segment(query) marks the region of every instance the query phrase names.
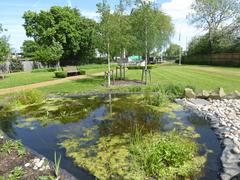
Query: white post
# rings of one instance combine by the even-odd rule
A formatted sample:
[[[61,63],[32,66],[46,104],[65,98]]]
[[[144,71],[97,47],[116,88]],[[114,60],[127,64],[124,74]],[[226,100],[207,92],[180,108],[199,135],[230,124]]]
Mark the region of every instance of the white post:
[[[110,59],[110,44],[108,39],[108,56],[107,54],[108,58],[108,88],[111,84],[111,73],[110,70],[111,72]]]
[[[182,62],[182,56],[181,52],[182,54],[181,49],[181,31],[179,34],[179,65],[183,64],[182,63],[181,60]]]

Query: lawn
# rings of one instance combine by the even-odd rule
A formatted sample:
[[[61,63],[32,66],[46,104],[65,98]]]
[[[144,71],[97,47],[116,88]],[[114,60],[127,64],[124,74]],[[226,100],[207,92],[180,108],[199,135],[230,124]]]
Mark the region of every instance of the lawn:
[[[152,78],[152,84],[160,84],[164,85],[169,84],[179,84],[192,86],[199,90],[205,89],[207,90],[211,90],[215,89],[219,87],[223,87],[227,92],[231,92],[235,90],[240,90],[240,68],[232,68],[218,67],[204,66],[200,66],[194,65],[196,66],[186,65],[181,66],[175,65],[165,65],[151,70]],[[127,78],[130,79],[140,80],[141,76],[141,70],[129,70],[127,73]]]
[[[163,85],[172,84],[179,84],[192,86],[199,90],[205,89],[210,91],[219,87],[223,87],[226,92],[231,92],[235,90],[240,90],[240,68],[228,68],[220,67],[198,66],[191,66],[187,65],[182,66],[174,65],[160,65],[156,68],[151,70],[152,74],[152,84],[159,84]],[[102,91],[105,89],[102,85],[104,82],[103,76],[86,80],[79,80],[65,83],[46,87],[39,89],[46,93],[67,93],[90,92]],[[127,70],[127,78],[133,80],[141,80],[141,70]],[[90,66],[85,66],[85,70],[92,73],[100,72],[105,68],[102,64],[99,69],[97,65],[88,65]]]
[[[79,66],[80,70],[82,70],[86,71],[87,74],[91,74],[100,72],[104,72],[108,70],[108,65],[106,64],[91,64],[87,65]],[[111,69],[113,69],[117,66],[116,64],[112,64],[111,67]]]
[[[30,84],[47,81],[54,80],[54,73],[52,72],[41,72],[37,73],[25,72],[19,72],[21,73],[17,73],[7,74],[5,79],[4,80],[0,80],[0,89],[7,88],[24,85]]]
[[[53,72],[38,72],[34,73],[28,72],[19,72],[21,73],[17,73],[7,74],[5,79],[4,80],[0,80],[0,89],[13,87],[25,85],[42,82],[47,81],[53,80],[57,79],[53,76],[55,76]],[[107,65],[105,64],[100,65],[94,64],[90,64],[92,65],[86,65],[80,66],[81,71],[82,70],[84,70],[88,73],[86,74],[92,74],[94,73],[107,71]],[[112,68],[116,67],[116,65],[112,65]]]
[[[94,92],[104,90],[104,86],[101,85],[104,83],[104,78],[102,77],[94,77],[92,78],[80,80],[75,80],[73,81],[60,84],[39,88],[38,89],[42,91],[46,94],[56,94],[73,93],[81,93]]]

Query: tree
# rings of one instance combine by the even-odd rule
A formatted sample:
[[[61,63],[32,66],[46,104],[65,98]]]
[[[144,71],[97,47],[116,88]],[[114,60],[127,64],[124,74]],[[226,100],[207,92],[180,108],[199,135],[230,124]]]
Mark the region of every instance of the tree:
[[[178,57],[180,53],[180,50],[182,53],[182,47],[177,44],[175,44],[171,43],[169,47],[167,48],[166,53],[165,51],[166,56],[171,57]]]
[[[51,46],[53,42],[57,42],[63,47],[63,52],[62,63],[67,64],[77,64],[84,63],[87,58],[90,58],[95,55],[95,43],[94,38],[96,24],[94,20],[87,19],[80,14],[79,10],[74,8],[66,7],[52,6],[49,11],[41,11],[38,13],[30,11],[25,12],[23,17],[25,21],[24,26],[26,31],[26,35],[33,38],[38,45],[43,46]]]
[[[153,50],[157,49],[161,49],[163,45],[169,42],[170,38],[173,33],[173,26],[171,22],[171,18],[163,13],[159,8],[154,7],[152,3],[149,1],[136,1],[141,4],[137,6],[137,8],[133,10],[131,16],[132,32],[135,37],[137,41],[135,45],[135,51],[139,53],[144,56],[145,56],[145,80],[147,83],[147,61],[150,54]]]
[[[116,28],[117,28],[115,23],[113,17],[110,12],[110,6],[108,5],[106,0],[103,0],[102,3],[98,3],[97,6],[97,11],[100,15],[101,20],[100,20],[98,32],[99,38],[99,44],[101,44],[103,52],[106,52],[108,61],[108,85],[109,87],[111,83],[110,77],[111,79],[110,70],[111,66],[110,61],[110,56],[111,43],[113,39]]]
[[[38,46],[36,42],[32,40],[25,40],[23,43],[22,47],[21,48],[23,52],[24,57],[30,57],[30,58],[34,57],[34,55],[38,48]]]
[[[204,30],[208,31],[208,47],[211,51],[213,50],[214,38],[214,33],[221,28],[230,22],[232,22],[238,17],[240,13],[239,8],[240,10],[240,1],[238,0],[195,0],[191,7],[193,11],[189,16],[190,23],[195,24],[197,28],[201,28]]]
[[[54,42],[51,46],[43,45],[37,48],[39,49],[34,53],[34,58],[40,62],[41,62],[45,65],[56,64],[61,58],[63,53],[63,49],[60,43]]]
[[[8,38],[5,36],[1,36],[0,39],[0,61],[2,61],[6,60],[6,59],[10,52],[10,46],[8,42]],[[0,34],[5,30],[3,29],[1,23],[0,25]]]

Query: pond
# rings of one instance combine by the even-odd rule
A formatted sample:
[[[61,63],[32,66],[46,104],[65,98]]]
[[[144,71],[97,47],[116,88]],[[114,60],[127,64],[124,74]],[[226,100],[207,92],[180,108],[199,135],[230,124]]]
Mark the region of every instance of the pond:
[[[104,153],[110,153],[111,146],[109,144],[114,146],[116,142],[120,143],[123,139],[117,139],[132,132],[133,128],[136,124],[142,128],[142,133],[148,133],[153,131],[166,132],[174,129],[184,134],[193,131],[194,140],[202,146],[200,153],[203,154],[207,152],[207,160],[201,174],[198,179],[217,179],[220,167],[220,162],[219,158],[222,150],[216,136],[209,126],[208,122],[190,113],[179,106],[172,104],[167,107],[163,108],[148,106],[140,102],[142,94],[128,95],[122,95],[106,94],[108,95],[91,96],[68,98],[57,98],[49,99],[44,103],[19,109],[18,111],[1,113],[0,122],[0,129],[6,133],[10,138],[21,140],[23,144],[42,155],[53,161],[55,151],[62,156],[61,167],[69,172],[79,179],[95,179],[94,176],[82,167],[89,167],[88,170],[94,172],[91,168],[95,168],[101,171],[101,162],[99,159],[86,158],[89,156],[96,156],[96,142],[101,143],[101,146],[106,146],[108,150]],[[105,155],[100,158],[108,158],[111,162],[111,157]],[[124,153],[119,150],[112,153]],[[122,163],[120,159],[115,163]]]

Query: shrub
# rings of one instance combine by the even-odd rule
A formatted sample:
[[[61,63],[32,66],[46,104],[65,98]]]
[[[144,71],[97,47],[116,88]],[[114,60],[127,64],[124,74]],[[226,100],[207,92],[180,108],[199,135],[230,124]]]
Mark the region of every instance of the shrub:
[[[128,66],[127,68],[130,70],[140,69],[144,69],[146,67],[142,66],[138,66],[134,65],[135,66]],[[148,65],[148,67],[147,65],[148,69],[152,69],[157,67],[157,65]]]
[[[23,66],[21,62],[22,61],[16,60],[11,60],[10,62],[10,66],[9,67],[11,72],[18,72],[23,71]]]
[[[28,105],[33,104],[42,103],[44,99],[44,97],[41,91],[37,90],[29,90],[25,91],[22,91],[16,94],[16,95],[12,101],[14,102],[12,103],[16,103],[22,105]]]
[[[166,93],[169,97],[174,99],[175,98],[183,97],[184,96],[184,92],[185,88],[183,85],[178,85],[170,84],[164,87],[165,94]]]
[[[56,71],[55,73],[55,77],[58,78],[66,78],[67,76],[67,72],[65,71]]]
[[[86,71],[83,70],[79,70],[79,75],[86,75]]]
[[[33,68],[32,73],[45,72],[55,72],[56,70],[56,68],[43,68],[39,69],[34,69]]]

